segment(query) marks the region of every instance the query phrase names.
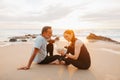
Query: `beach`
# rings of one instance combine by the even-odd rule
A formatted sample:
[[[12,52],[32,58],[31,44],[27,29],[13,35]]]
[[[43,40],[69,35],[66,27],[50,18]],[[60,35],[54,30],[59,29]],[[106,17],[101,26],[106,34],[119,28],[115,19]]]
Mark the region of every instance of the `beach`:
[[[75,0],[47,0],[0,0],[0,80],[120,80],[120,24],[120,0]],[[89,65],[83,64],[84,62],[89,63],[90,61],[84,59],[91,59],[91,63],[90,68],[87,70],[78,69],[70,64],[69,66],[57,63],[53,62],[49,64],[38,64],[34,62],[30,63],[32,62],[34,57],[40,57],[35,55],[39,52],[44,54],[39,55],[43,57],[38,59],[39,61],[36,59],[33,61],[40,62],[44,56],[45,57],[45,50],[52,52],[53,45],[50,43],[54,43],[54,48],[53,55],[55,55],[62,52],[71,53],[70,55],[66,54],[60,54],[65,56],[65,58],[70,58],[75,59],[75,66],[80,68],[82,63],[82,68],[84,68]],[[49,44],[50,49],[47,47],[45,39],[46,39]],[[86,58],[88,57],[86,48],[87,48],[91,58]],[[83,41],[84,45],[79,49]],[[45,38],[39,37],[36,37],[41,35]],[[79,50],[82,53],[79,56]],[[80,60],[80,64],[76,63]],[[42,62],[47,63],[47,60]],[[60,58],[59,58],[59,60],[65,60]],[[42,50],[38,50],[39,47]],[[67,65],[70,62],[66,62]],[[52,55],[51,53],[47,55]],[[82,40],[80,41],[76,39]],[[29,68],[30,65],[30,70]]]
[[[80,70],[71,65],[67,66],[63,65],[55,65],[51,64],[43,65],[39,65],[35,63],[34,62],[29,70],[17,70],[18,67],[26,65],[30,57],[33,46],[33,42],[20,42],[12,44],[5,46],[1,46],[0,49],[0,80],[120,80],[120,62],[119,64],[120,58],[120,44],[116,44],[111,42],[103,41],[96,41],[88,42],[90,41],[85,41],[85,44],[90,53],[91,59],[91,67],[87,70]],[[55,45],[61,45],[61,47],[67,44],[67,43],[63,41],[60,41],[54,44]],[[55,50],[56,50],[57,46],[55,46],[54,54],[57,54]],[[5,44],[5,42],[0,44]]]

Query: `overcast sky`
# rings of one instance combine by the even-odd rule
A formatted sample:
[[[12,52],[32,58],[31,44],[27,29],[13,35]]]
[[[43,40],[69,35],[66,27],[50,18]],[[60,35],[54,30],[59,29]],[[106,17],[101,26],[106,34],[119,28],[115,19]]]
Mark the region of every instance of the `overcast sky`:
[[[98,28],[102,27],[113,28],[120,28],[120,0],[0,0],[0,28],[18,28],[16,29],[23,28],[35,28],[35,29],[45,25],[49,25],[54,27],[55,28],[70,28],[74,29],[83,28]]]

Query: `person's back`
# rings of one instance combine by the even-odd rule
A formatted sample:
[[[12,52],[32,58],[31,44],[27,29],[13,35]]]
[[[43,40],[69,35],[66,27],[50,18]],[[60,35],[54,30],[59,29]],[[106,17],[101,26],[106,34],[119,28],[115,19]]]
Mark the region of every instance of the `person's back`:
[[[91,63],[91,61],[89,53],[84,43],[81,47],[81,49],[80,54],[78,59],[80,60],[78,61],[83,61],[85,67],[90,67]]]
[[[43,59],[44,61],[44,59],[47,55],[46,49],[47,41],[42,35],[38,35],[40,36],[37,36],[35,40],[34,47],[39,49],[38,53],[35,58],[34,61],[34,62],[38,63],[42,61]]]

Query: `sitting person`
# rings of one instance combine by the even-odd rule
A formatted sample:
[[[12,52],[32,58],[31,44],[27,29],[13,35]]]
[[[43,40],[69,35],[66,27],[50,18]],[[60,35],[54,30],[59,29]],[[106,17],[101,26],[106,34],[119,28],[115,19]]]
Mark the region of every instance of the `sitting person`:
[[[51,56],[47,56],[47,49],[46,51],[47,40],[51,38],[52,34],[52,27],[50,26],[44,26],[42,29],[41,33],[42,34],[36,37],[33,49],[33,51],[28,62],[26,66],[20,67],[19,66],[18,70],[26,70],[30,69],[31,65],[33,61],[39,64],[48,64],[58,59],[59,57],[59,55]]]
[[[91,61],[89,53],[86,47],[82,41],[76,38],[74,33],[73,30],[66,30],[64,33],[64,37],[68,42],[72,42],[71,43],[69,46],[65,47],[67,50],[66,54],[64,51],[59,51],[59,54],[63,55],[61,56],[60,57],[59,59],[65,62],[66,66],[67,65],[71,64],[79,69],[88,69],[90,67],[91,63]]]

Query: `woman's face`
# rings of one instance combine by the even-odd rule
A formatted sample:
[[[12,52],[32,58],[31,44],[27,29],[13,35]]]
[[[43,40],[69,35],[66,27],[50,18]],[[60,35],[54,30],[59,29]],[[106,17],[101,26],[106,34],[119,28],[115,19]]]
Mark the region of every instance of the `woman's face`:
[[[70,42],[73,36],[74,35],[70,34],[64,33],[64,38],[68,41]]]

